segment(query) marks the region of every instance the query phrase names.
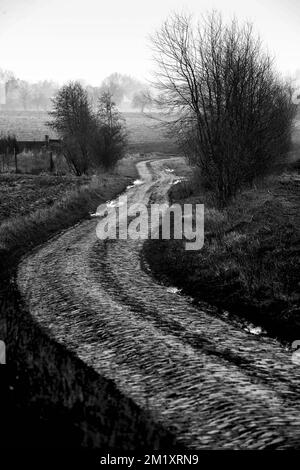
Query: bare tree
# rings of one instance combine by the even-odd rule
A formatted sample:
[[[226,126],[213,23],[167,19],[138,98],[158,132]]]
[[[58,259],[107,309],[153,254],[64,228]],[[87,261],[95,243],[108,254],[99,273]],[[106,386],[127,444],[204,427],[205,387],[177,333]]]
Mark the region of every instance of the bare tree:
[[[132,102],[132,107],[135,109],[139,109],[141,113],[143,113],[145,109],[151,107],[152,102],[153,100],[151,96],[150,91],[147,89],[143,90],[141,90],[137,92],[133,95]]]
[[[99,98],[98,102],[97,117],[97,128],[95,134],[94,144],[96,148],[94,154],[98,163],[99,164],[106,168],[113,167],[119,159],[123,157],[125,153],[127,142],[127,136],[124,119],[122,118],[110,93],[104,92]]]
[[[95,128],[95,121],[88,100],[87,93],[78,82],[72,82],[61,88],[53,100],[53,105],[54,109],[49,113],[52,118],[48,125],[57,132],[62,141],[62,148],[66,159],[70,167],[77,176],[87,172],[89,165],[92,160],[91,149],[91,144],[93,137],[93,132]]]
[[[27,110],[31,96],[31,90],[29,84],[25,81],[19,81],[19,92],[20,100],[22,104],[24,110]]]
[[[114,101],[117,105],[120,105],[124,98],[125,93],[124,84],[124,79],[122,75],[118,73],[114,73],[104,79],[101,86],[101,92],[110,94],[110,95]]]
[[[160,92],[161,107],[168,110],[172,118],[168,124],[191,161],[201,169],[201,176],[205,184],[214,191],[220,204],[224,204],[233,196],[242,185],[251,183],[255,177],[266,174],[289,147],[293,108],[289,88],[280,81],[273,69],[272,61],[268,55],[263,52],[260,40],[254,36],[251,24],[240,26],[234,20],[229,25],[224,24],[220,15],[213,13],[204,18],[195,28],[191,16],[175,15],[165,22],[153,39],[153,43],[158,70],[156,74],[156,86]]]
[[[125,125],[111,96],[109,93],[103,93],[98,99],[98,107],[96,113],[92,110],[87,91],[77,82],[72,82],[61,88],[53,100],[54,110],[49,113],[52,118],[48,125],[57,132],[62,141],[62,150],[69,165],[76,175],[80,175],[87,172],[90,167],[103,167],[108,168],[113,167],[118,160],[124,156],[126,145],[126,138]]]
[[[104,79],[101,85],[101,93],[109,93],[117,106],[120,106],[124,101],[131,102],[133,97],[136,93],[144,92],[146,89],[146,85],[138,80],[130,76],[117,73],[113,73]]]

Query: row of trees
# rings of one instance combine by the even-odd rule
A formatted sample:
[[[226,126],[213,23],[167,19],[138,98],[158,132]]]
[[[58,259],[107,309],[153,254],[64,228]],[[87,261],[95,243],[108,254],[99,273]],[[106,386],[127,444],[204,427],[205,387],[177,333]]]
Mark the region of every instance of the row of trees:
[[[124,123],[113,100],[110,92],[104,92],[98,97],[96,109],[94,110],[90,102],[87,91],[79,82],[71,82],[60,89],[53,100],[53,110],[49,113],[52,119],[47,124],[56,131],[62,142],[62,151],[70,168],[75,174],[79,176],[87,172],[90,168],[102,166],[107,169],[114,166],[117,161],[123,157],[126,147],[126,132]]]
[[[36,83],[32,83],[16,78],[12,72],[5,71],[0,69],[0,82],[4,88],[5,98],[5,109],[42,110],[49,110],[52,105],[52,99],[59,89],[59,85],[52,81],[40,81]],[[88,84],[84,86],[88,94],[91,103],[93,107],[97,107],[98,97],[105,92],[110,94],[117,106],[124,106],[128,109],[133,108],[144,112],[145,106],[149,107],[151,103],[149,90],[145,84],[129,76],[117,73],[113,73],[104,79],[99,87],[94,87]]]
[[[146,105],[149,105],[149,100],[150,92],[147,86],[143,83],[130,76],[117,73],[113,73],[107,77],[102,81],[101,85],[97,91],[97,88],[94,90],[99,93],[107,92],[111,94],[113,100],[117,106],[127,103],[127,106],[137,109],[140,108],[145,108]],[[92,91],[92,86],[87,89]]]
[[[268,54],[264,52],[260,41],[253,33],[252,26],[248,24],[241,26],[235,21],[226,25],[218,14],[214,13],[204,18],[197,26],[193,25],[192,18],[184,15],[175,15],[165,22],[153,39],[153,43],[157,65],[156,84],[160,94],[160,106],[170,114],[168,126],[191,162],[199,168],[202,181],[216,195],[220,205],[224,205],[234,196],[241,187],[252,183],[256,177],[266,175],[290,148],[292,122],[295,110],[293,103],[291,87],[280,79],[274,70],[273,63]]]
[[[16,78],[12,72],[6,71],[0,69],[0,83],[3,88],[2,93],[2,99],[4,102],[6,109],[21,109],[28,110],[26,109],[46,110],[50,108],[52,98],[59,88],[55,82],[46,80],[32,83]]]
[[[104,93],[108,93],[111,95],[112,99],[117,106],[126,110],[135,109],[143,113],[147,107],[149,109],[155,104],[149,87],[143,83],[130,76],[117,73],[113,73],[104,79],[99,87],[93,87],[87,84],[86,88],[90,101],[93,107],[97,107],[98,96]]]

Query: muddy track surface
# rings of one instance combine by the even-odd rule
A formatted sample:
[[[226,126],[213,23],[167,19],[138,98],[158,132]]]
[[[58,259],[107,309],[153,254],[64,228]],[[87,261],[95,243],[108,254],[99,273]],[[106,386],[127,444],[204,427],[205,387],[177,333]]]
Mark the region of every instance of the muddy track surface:
[[[124,240],[99,241],[96,235],[97,219],[91,219],[80,224],[52,240],[25,259],[19,267],[18,284],[33,316],[53,336],[99,373],[113,380],[121,392],[134,400],[140,407],[148,409],[155,420],[175,434],[179,442],[192,449],[261,449],[300,448],[300,366],[292,362],[291,353],[273,339],[251,335],[242,329],[214,316],[213,311],[197,309],[189,299],[174,293],[167,287],[157,284],[150,274],[141,267],[142,241]],[[128,202],[162,202],[176,177],[165,165],[172,167],[173,159],[138,163],[138,168],[142,182],[126,190]]]

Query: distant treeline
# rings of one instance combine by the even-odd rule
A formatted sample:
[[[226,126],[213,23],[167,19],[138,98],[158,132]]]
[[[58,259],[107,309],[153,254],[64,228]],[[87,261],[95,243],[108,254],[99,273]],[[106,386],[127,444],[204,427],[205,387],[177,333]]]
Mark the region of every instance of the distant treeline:
[[[52,99],[58,91],[59,86],[56,82],[47,80],[31,83],[18,78],[11,72],[5,71],[0,68],[0,108],[10,110],[50,110],[52,106]],[[86,83],[82,83],[88,94],[92,106],[97,107],[97,98],[104,92],[109,92],[117,106],[126,109],[134,109],[142,111],[151,105],[151,99],[150,92],[146,85],[138,80],[130,76],[117,73],[113,73],[107,77],[97,86],[92,86]]]

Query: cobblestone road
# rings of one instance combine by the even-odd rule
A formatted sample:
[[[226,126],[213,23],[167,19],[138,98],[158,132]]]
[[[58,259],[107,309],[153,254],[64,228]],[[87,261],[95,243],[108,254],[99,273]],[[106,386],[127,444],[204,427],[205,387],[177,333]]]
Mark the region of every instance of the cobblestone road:
[[[212,311],[197,309],[190,300],[155,282],[151,275],[141,268],[142,241],[124,240],[100,241],[96,235],[97,219],[91,218],[56,237],[25,259],[19,267],[18,284],[33,316],[59,342],[65,345],[99,373],[114,380],[121,392],[132,398],[140,407],[147,408],[156,420],[171,430],[184,445],[196,449],[233,449],[300,448],[300,366],[293,363],[289,352],[273,339],[255,336],[215,316]],[[139,163],[138,168],[142,182],[127,189],[128,202],[163,201],[170,186],[177,176],[166,169],[166,160]],[[167,162],[171,169],[174,159]]]

